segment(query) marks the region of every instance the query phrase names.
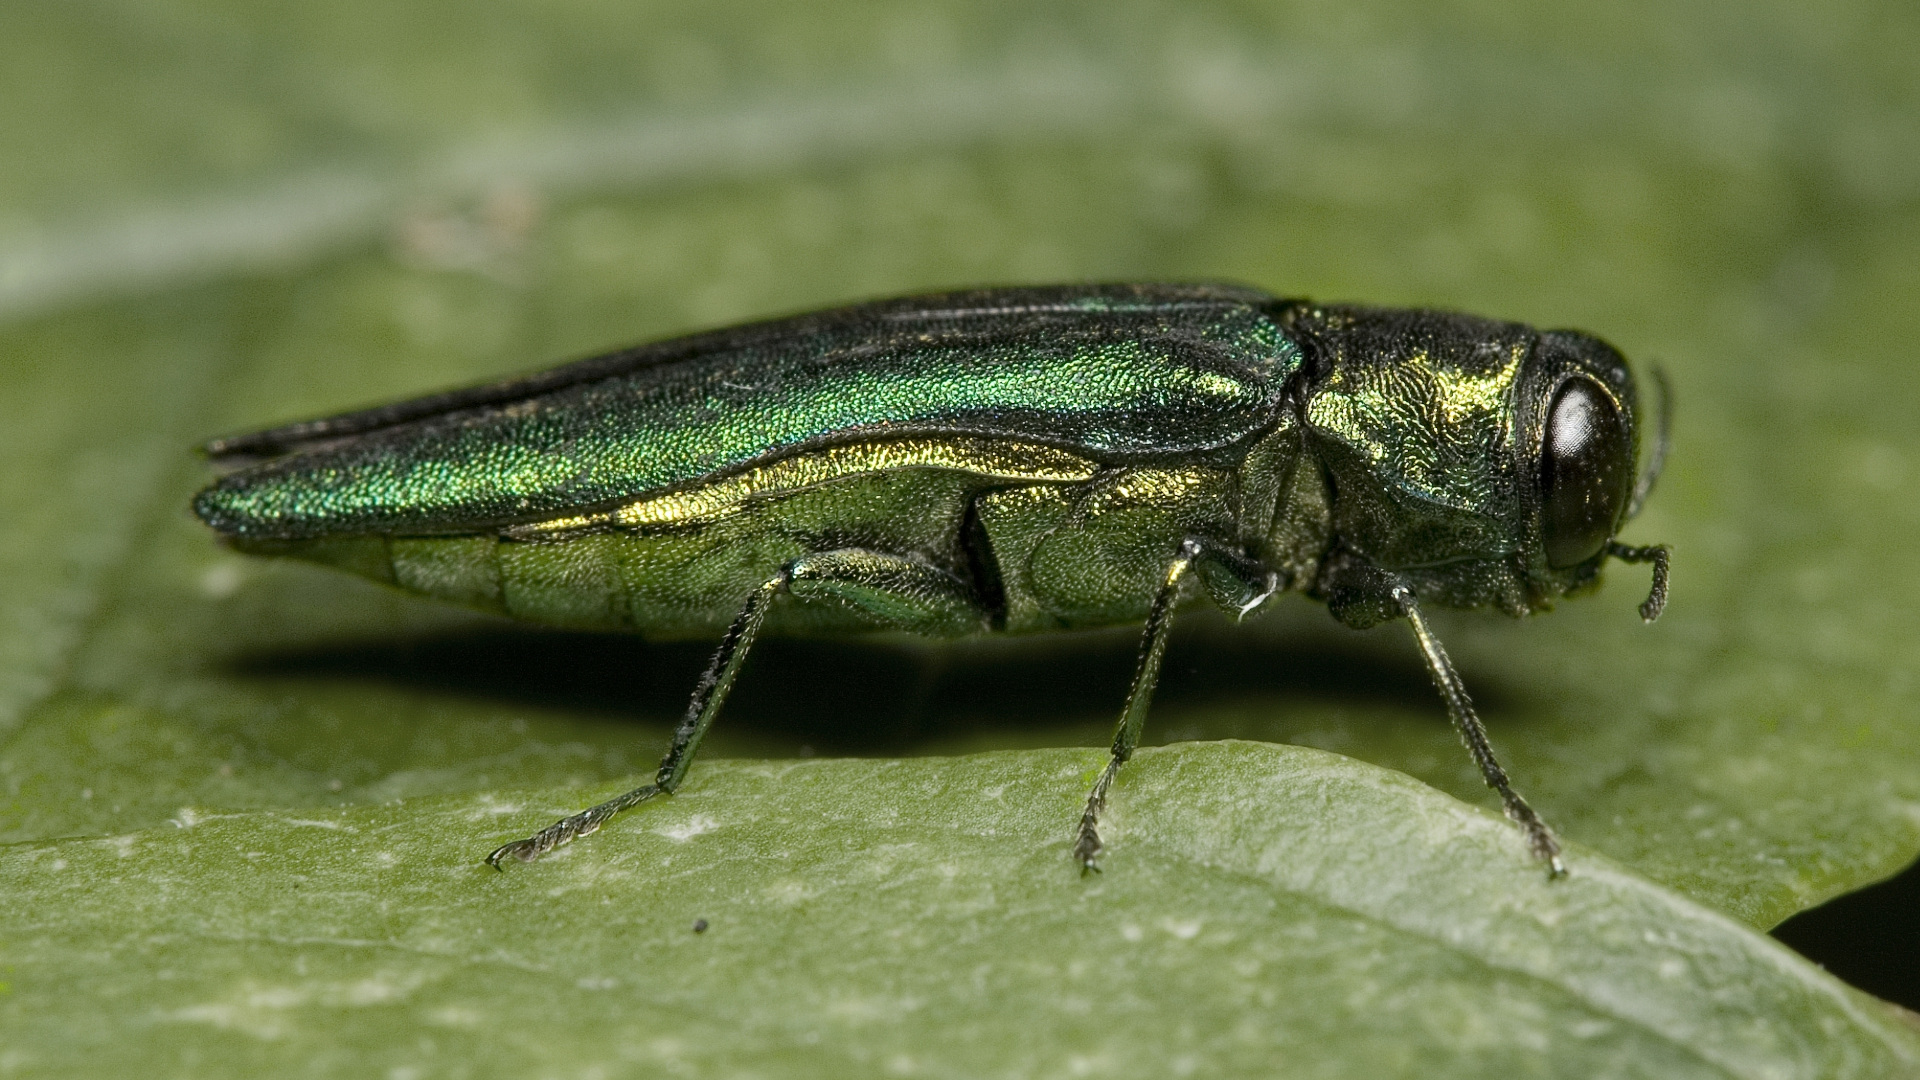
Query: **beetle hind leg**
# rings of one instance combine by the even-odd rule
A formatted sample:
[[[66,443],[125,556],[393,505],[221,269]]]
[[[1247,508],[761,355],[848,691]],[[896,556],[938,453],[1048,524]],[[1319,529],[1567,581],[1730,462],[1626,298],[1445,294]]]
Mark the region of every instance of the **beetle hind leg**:
[[[955,637],[989,630],[991,615],[971,585],[941,568],[900,556],[870,550],[849,548],[809,555],[795,562],[790,569],[789,591],[800,600],[833,600],[896,629],[935,637]]]
[[[701,740],[717,714],[763,622],[769,603],[790,584],[792,567],[786,567],[753,592],[728,629],[693,694],[686,713],[652,782],[561,820],[530,837],[499,847],[484,860],[497,869],[508,856],[527,863],[563,845],[597,831],[608,819],[659,794],[672,792],[679,784]]]
[[[703,738],[720,709],[775,597],[786,591],[803,600],[832,598],[899,629],[928,634],[958,634],[985,628],[988,617],[965,583],[940,569],[902,557],[854,548],[809,554],[790,563],[752,593],[728,629],[693,694],[686,713],[652,782],[561,820],[530,837],[499,847],[484,860],[497,869],[506,858],[530,862],[569,842],[595,832],[613,816],[663,793],[670,794],[679,786]]]

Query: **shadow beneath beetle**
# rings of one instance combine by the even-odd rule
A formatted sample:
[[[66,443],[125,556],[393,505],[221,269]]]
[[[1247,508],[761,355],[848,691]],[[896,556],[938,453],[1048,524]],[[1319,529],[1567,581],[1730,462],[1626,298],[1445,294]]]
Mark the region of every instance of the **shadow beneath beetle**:
[[[1137,627],[1081,633],[944,642],[888,637],[833,639],[765,638],[756,645],[717,727],[773,752],[892,756],[999,745],[1071,745],[1104,742],[1120,711],[1135,663]],[[614,634],[559,631],[500,624],[408,639],[353,642],[242,656],[225,665],[232,674],[262,678],[321,678],[365,681],[552,710],[582,712],[668,725],[677,721],[714,645],[708,642],[655,642]],[[1366,634],[1292,618],[1280,626],[1241,630],[1203,614],[1177,630],[1165,661],[1146,740],[1159,743],[1170,734],[1164,719],[1178,715],[1178,738],[1260,737],[1286,741],[1288,712],[1342,710],[1368,713],[1368,721],[1446,727],[1445,711],[1411,642],[1390,627]],[[1506,713],[1514,698],[1491,672],[1462,672],[1485,712]],[[1247,715],[1278,717],[1248,725]]]

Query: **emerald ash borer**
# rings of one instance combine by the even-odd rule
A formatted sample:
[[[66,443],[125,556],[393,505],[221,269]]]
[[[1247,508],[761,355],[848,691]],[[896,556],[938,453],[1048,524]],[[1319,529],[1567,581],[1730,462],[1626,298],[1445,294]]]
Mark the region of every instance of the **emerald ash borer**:
[[[724,329],[618,351],[517,379],[212,441],[205,452],[233,469],[195,497],[194,512],[239,550],[311,559],[425,595],[537,622],[672,636],[719,634],[720,644],[651,783],[492,851],[486,861],[532,860],[679,784],[758,634],[899,630],[944,637],[1145,623],[1136,666],[1106,766],[1091,787],[1072,853],[1083,868],[1096,868],[1099,819],[1116,773],[1136,747],[1177,606],[1200,595],[1242,617],[1286,589],[1313,597],[1350,628],[1404,618],[1470,754],[1539,859],[1563,873],[1556,837],[1512,787],[1422,607],[1491,608],[1521,617],[1594,584],[1606,559],[1653,563],[1653,587],[1640,612],[1650,622],[1665,603],[1668,550],[1615,542],[1651,487],[1665,450],[1664,413],[1644,470],[1635,472],[1642,425],[1633,377],[1619,352],[1595,337],[1445,312],[1318,304],[1225,285],[1137,284],[988,289],[888,300]]]

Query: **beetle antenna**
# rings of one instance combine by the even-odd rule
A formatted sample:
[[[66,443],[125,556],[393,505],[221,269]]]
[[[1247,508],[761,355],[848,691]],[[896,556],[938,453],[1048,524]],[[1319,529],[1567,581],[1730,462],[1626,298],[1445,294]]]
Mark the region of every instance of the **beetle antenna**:
[[[1652,584],[1648,598],[1638,607],[1644,621],[1650,623],[1656,620],[1664,609],[1668,593],[1669,565],[1670,551],[1667,545],[1635,547],[1609,542],[1606,553],[1627,563],[1653,563]]]
[[[1659,408],[1656,438],[1646,467],[1635,481],[1624,520],[1630,520],[1637,516],[1656,483],[1663,469],[1670,445],[1672,402],[1671,384],[1663,368],[1656,363],[1649,368],[1658,391]]]

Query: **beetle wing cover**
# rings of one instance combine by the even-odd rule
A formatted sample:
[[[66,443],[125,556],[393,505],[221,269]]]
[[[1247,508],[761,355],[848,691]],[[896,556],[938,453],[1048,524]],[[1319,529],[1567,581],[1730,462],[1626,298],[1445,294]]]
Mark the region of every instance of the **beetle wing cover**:
[[[303,539],[342,534],[452,535],[600,508],[707,480],[811,448],[879,438],[961,434],[1055,445],[1110,464],[1200,453],[1236,444],[1272,422],[1301,357],[1298,348],[1266,314],[1275,301],[1261,292],[1224,286],[1121,285],[981,290],[890,300],[699,334],[601,356],[518,379],[213,442],[206,449],[216,459],[253,461],[202,491],[193,504],[200,517],[222,533],[260,539]]]

